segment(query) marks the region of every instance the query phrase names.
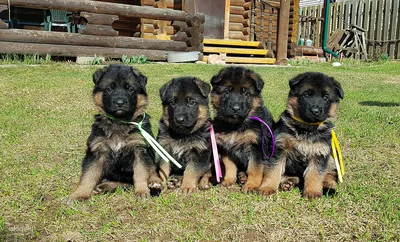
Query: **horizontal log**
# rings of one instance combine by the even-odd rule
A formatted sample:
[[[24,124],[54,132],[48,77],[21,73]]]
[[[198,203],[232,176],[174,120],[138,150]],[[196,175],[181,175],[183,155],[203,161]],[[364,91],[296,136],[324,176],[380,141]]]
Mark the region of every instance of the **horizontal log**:
[[[107,25],[112,25],[113,22],[120,19],[119,18],[118,15],[99,14],[95,13],[82,12],[81,11],[80,16],[86,19],[90,24]]]
[[[229,30],[232,31],[243,31],[244,27],[242,23],[229,23]]]
[[[229,17],[229,22],[238,23],[243,23],[244,19],[243,15],[238,15],[230,14]]]
[[[89,35],[108,36],[118,36],[118,31],[114,30],[111,26],[102,25],[86,24],[83,28],[79,30],[79,33],[85,35]]]
[[[93,46],[114,48],[141,49],[153,49],[177,51],[184,51],[186,48],[186,44],[182,42],[155,40],[146,40],[138,38],[128,37],[121,37],[97,36],[83,35],[75,33],[55,32],[14,29],[9,29],[5,30],[0,30],[0,41],[11,42],[34,43],[48,44],[65,45]]]
[[[181,11],[169,9],[160,9],[149,6],[140,6],[93,1],[87,0],[65,0],[61,1],[47,0],[12,0],[12,6],[16,7],[20,7],[42,9],[52,9],[79,12],[85,11],[84,12],[108,14],[112,14],[121,16],[141,18],[147,18],[163,20],[180,20],[184,21],[193,16],[188,13]],[[8,4],[8,0],[0,0],[0,4],[4,5]],[[204,15],[200,14],[199,15],[204,17]]]
[[[242,29],[244,30],[242,31],[244,35],[249,35],[250,33],[250,27],[246,27]]]
[[[244,27],[250,27],[251,21],[250,23],[250,19],[244,19],[244,21],[242,23]]]
[[[251,5],[252,5],[251,1],[249,2],[244,3],[243,7],[244,7],[245,10],[251,10]]]
[[[230,14],[232,14],[243,15],[244,11],[244,8],[241,6],[230,6]]]
[[[244,37],[244,35],[242,31],[229,31],[229,39],[243,39]]]
[[[292,54],[294,51],[295,55],[311,55],[316,56],[316,55],[320,56],[324,56],[324,52],[322,48],[309,46],[298,46],[291,50]]]
[[[179,31],[179,33],[178,31],[175,35],[171,36],[171,40],[178,41],[183,41],[185,42],[188,38],[187,34],[184,32]]]
[[[246,3],[245,2],[244,0],[230,0],[230,6],[242,6]]]
[[[243,15],[244,19],[250,19],[251,17],[251,10],[247,10],[243,12]]]
[[[0,46],[0,52],[3,53],[30,54],[49,54],[53,56],[65,56],[69,57],[84,56],[99,56],[113,58],[120,58],[124,55],[132,56],[133,55],[142,55],[146,56],[148,60],[158,61],[162,61],[166,60],[168,53],[172,53],[172,51],[158,50],[117,48],[97,47],[78,46],[66,45],[39,44],[33,43],[25,43],[3,42]]]

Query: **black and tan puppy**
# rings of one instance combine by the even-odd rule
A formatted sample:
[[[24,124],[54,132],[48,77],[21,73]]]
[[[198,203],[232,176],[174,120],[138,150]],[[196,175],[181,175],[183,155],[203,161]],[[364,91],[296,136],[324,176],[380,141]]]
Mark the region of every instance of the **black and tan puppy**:
[[[209,187],[209,183],[208,179],[211,175],[211,146],[210,139],[209,110],[208,105],[209,101],[208,96],[210,92],[210,85],[195,77],[182,77],[173,79],[160,88],[160,92],[163,108],[163,115],[159,123],[158,141],[183,167],[181,169],[170,163],[163,160],[158,156],[157,157],[160,167],[160,175],[165,183],[170,175],[183,175],[182,182],[180,188],[183,193],[192,193],[199,185],[201,189],[205,189]]]
[[[252,116],[256,116],[262,119],[271,127],[273,123],[273,119],[268,109],[264,106],[261,94],[264,84],[264,82],[259,75],[248,69],[241,67],[228,67],[223,69],[211,79],[212,89],[211,93],[214,112],[214,117],[213,124],[215,129],[218,147],[225,170],[222,186],[230,186],[236,183],[238,172],[247,172],[247,180],[242,189],[244,192],[257,190],[261,184],[264,168],[269,162],[262,152],[262,139],[264,139],[266,153],[271,151],[271,138],[269,134],[263,135],[263,127],[260,122],[249,119]]]
[[[94,102],[100,113],[95,118],[90,136],[88,137],[86,154],[82,163],[82,172],[78,186],[71,196],[69,200],[79,200],[88,199],[93,192],[114,189],[118,186],[129,186],[134,185],[135,194],[140,197],[146,197],[150,195],[149,184],[161,186],[161,181],[157,174],[153,151],[141,135],[136,125],[126,123],[131,121],[138,122],[143,121],[143,129],[151,134],[151,128],[148,115],[144,115],[144,110],[147,105],[147,99],[146,88],[147,78],[134,68],[120,65],[111,65],[102,69],[97,70],[93,75],[94,86],[93,93]]]
[[[322,196],[324,189],[335,190],[337,185],[337,174],[331,148],[331,131],[334,127],[330,119],[336,117],[339,100],[344,98],[344,92],[339,83],[333,78],[317,72],[307,72],[294,77],[289,83],[290,87],[287,108],[282,114],[276,126],[275,133],[276,133],[277,153],[276,152],[277,163],[284,165],[284,175],[282,181],[282,186],[283,190],[288,190],[299,182],[303,187],[303,195],[305,198],[312,199]]]

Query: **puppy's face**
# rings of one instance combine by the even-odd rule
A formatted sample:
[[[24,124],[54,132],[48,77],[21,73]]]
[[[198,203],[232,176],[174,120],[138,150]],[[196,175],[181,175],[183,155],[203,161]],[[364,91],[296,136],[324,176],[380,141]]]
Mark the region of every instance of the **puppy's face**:
[[[229,67],[224,69],[223,69],[216,75],[212,78],[211,83],[213,88],[212,91],[212,103],[217,117],[221,118],[230,123],[236,124],[241,123],[248,117],[250,112],[262,104],[261,93],[264,83],[260,76],[251,70],[241,67]]]
[[[209,118],[208,97],[210,90],[210,86],[205,82],[193,77],[182,77],[180,78],[176,78],[165,84],[160,90],[160,95],[163,106],[163,119],[165,123],[177,133],[192,133],[202,126]]]
[[[300,118],[307,122],[319,122],[323,121],[329,117],[336,117],[336,110],[340,99],[343,99],[344,93],[339,83],[333,78],[321,73],[313,72],[309,72],[298,75],[289,82],[290,90],[288,101],[288,109],[291,114]]]
[[[129,120],[138,115],[142,114],[147,103],[147,96],[145,88],[148,79],[137,70],[129,66],[115,65],[111,65],[96,71],[93,76],[93,80],[95,84],[93,92],[94,100],[97,107],[102,111],[119,119]]]

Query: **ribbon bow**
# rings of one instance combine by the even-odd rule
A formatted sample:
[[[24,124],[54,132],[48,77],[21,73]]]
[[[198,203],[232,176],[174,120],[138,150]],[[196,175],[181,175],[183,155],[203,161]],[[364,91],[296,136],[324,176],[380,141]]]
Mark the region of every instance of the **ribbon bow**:
[[[169,162],[170,161],[175,164],[178,168],[182,168],[182,166],[164,149],[147,131],[142,128],[143,123],[145,119],[146,113],[144,113],[142,119],[139,123],[135,122],[129,122],[121,120],[117,120],[118,121],[122,123],[136,125],[140,133],[150,145],[160,156],[165,162]],[[107,114],[106,117],[107,117],[113,120],[116,120],[115,118]]]

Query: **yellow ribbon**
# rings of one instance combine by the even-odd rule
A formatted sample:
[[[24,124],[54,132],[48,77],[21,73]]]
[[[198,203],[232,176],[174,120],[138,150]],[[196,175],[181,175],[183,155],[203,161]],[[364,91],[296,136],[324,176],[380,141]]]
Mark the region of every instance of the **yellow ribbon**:
[[[344,163],[343,161],[341,149],[336,135],[334,131],[334,130],[331,131],[332,137],[331,143],[333,156],[335,163],[337,169],[339,182],[343,182],[343,176],[345,173]]]

